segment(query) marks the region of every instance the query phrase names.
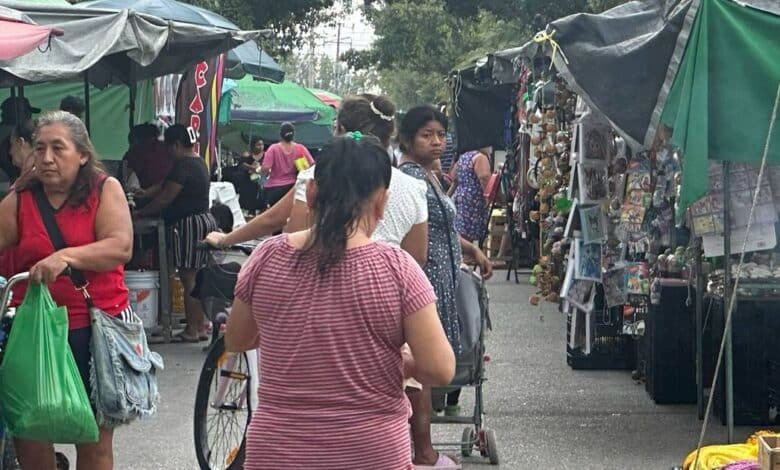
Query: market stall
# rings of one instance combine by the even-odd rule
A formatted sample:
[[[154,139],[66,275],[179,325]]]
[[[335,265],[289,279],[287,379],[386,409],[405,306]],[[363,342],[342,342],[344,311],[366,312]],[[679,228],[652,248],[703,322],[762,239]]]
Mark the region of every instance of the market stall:
[[[46,51],[34,51],[12,60],[0,63],[0,83],[9,86],[16,86],[20,95],[24,90],[23,86],[35,83],[83,80],[87,91],[89,83],[102,87],[112,83],[129,84],[130,125],[134,122],[137,89],[136,84],[141,80],[181,71],[204,60],[222,53],[258,36],[259,32],[251,32],[170,21],[128,10],[115,11],[59,6],[31,5],[27,3],[4,1],[0,3],[22,11],[38,24],[55,27],[64,32],[64,36],[52,38]],[[167,271],[168,250],[165,244],[165,227],[161,220],[136,220],[135,231],[140,234],[150,230],[157,233],[158,280],[148,288],[159,286],[159,300],[156,311],[162,322],[161,334],[164,340],[170,339],[171,319],[169,277]],[[85,123],[89,124],[91,111],[88,90],[85,97],[86,110]]]
[[[778,370],[771,315],[780,285],[775,271],[777,218],[775,170],[763,164],[780,162],[780,134],[774,127],[780,66],[761,51],[780,46],[778,3],[765,1],[698,0],[678,2],[630,2],[599,15],[575,15],[552,22],[531,44],[495,54],[474,67],[494,82],[505,82],[507,57],[516,78],[517,115],[514,123],[519,137],[515,139],[520,157],[518,176],[517,207],[527,206],[528,221],[540,221],[540,257],[534,273],[540,292],[531,302],[561,298],[562,309],[569,312],[569,364],[608,366],[626,363],[615,359],[628,353],[621,345],[634,337],[638,343],[635,378],[645,372],[648,391],[658,403],[699,401],[700,416],[704,419],[704,394],[719,361],[718,353],[723,339],[725,358],[719,383],[710,394],[733,440],[734,416],[742,424],[768,425],[776,421]],[[551,96],[578,96],[581,102],[573,120],[567,118],[559,100],[532,99],[535,91],[549,86]],[[550,58],[552,67],[546,78],[539,71],[539,54]],[[751,359],[731,351],[744,348],[752,337]],[[740,269],[732,264],[731,253],[740,253]],[[600,351],[611,361],[598,361],[592,353]],[[557,132],[549,142],[548,125]],[[710,314],[719,321],[704,325]],[[730,338],[733,327],[735,346],[732,350]],[[547,253],[545,236],[553,243]],[[572,349],[580,355],[572,362]]]

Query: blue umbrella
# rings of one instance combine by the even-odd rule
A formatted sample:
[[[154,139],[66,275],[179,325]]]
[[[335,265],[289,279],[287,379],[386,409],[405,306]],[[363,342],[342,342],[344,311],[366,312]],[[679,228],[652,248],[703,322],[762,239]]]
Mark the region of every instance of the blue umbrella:
[[[156,16],[163,19],[217,27],[227,29],[239,30],[239,27],[222,16],[208,10],[174,0],[94,0],[78,3],[77,6],[115,10],[128,9]],[[239,79],[248,74],[260,79],[279,83],[283,81],[285,73],[278,64],[253,41],[249,41],[228,52],[226,59],[225,74],[227,78]]]

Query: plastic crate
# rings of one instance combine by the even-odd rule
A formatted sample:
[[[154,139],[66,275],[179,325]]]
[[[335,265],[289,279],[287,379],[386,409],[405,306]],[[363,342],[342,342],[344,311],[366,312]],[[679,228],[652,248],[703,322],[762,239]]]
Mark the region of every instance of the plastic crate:
[[[695,291],[685,286],[661,286],[660,304],[652,306],[646,322],[646,345],[647,349],[646,390],[657,404],[685,404],[696,403],[695,328]],[[689,306],[686,302],[690,297],[692,302]]]
[[[622,306],[603,311],[603,288],[598,284],[594,304],[594,322],[593,341],[590,354],[585,354],[581,349],[569,347],[571,330],[571,311],[567,315],[567,363],[573,370],[633,370],[636,364],[636,350],[633,338],[622,334]]]
[[[777,313],[777,300],[739,299],[733,316],[732,329],[734,411],[734,424],[739,425],[766,426],[780,423],[776,411],[780,381],[778,362],[780,352],[776,335],[780,327],[780,317]],[[721,342],[725,321],[723,303],[721,299],[712,299],[713,340],[716,356]],[[716,389],[714,407],[715,413],[722,423],[726,424],[725,401],[725,376],[722,366]]]

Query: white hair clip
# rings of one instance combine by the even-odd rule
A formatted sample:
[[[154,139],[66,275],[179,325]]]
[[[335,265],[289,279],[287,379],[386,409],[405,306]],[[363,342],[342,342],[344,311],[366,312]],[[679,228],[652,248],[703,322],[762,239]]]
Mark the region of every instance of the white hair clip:
[[[378,109],[376,107],[373,101],[371,101],[370,104],[370,108],[374,114],[375,114],[385,121],[393,121],[393,116],[389,116],[384,114]]]
[[[187,127],[187,131],[190,139],[190,143],[194,144],[197,143],[199,137],[199,133],[193,128],[191,127]]]

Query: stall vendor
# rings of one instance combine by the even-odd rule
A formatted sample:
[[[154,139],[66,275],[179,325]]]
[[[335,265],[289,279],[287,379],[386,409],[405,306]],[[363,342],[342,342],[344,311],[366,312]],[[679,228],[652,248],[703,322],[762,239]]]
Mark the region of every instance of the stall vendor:
[[[139,191],[137,196],[149,199],[148,203],[134,214],[138,217],[161,215],[170,231],[174,264],[177,269],[185,289],[185,315],[187,322],[187,328],[175,338],[180,342],[196,342],[208,339],[206,319],[200,302],[189,295],[194,290],[196,271],[206,263],[206,253],[197,248],[197,244],[209,233],[218,229],[216,221],[209,211],[209,172],[203,159],[194,152],[195,137],[192,129],[176,124],[165,131],[164,141],[170,155],[173,159],[173,168],[163,182],[148,189]]]

